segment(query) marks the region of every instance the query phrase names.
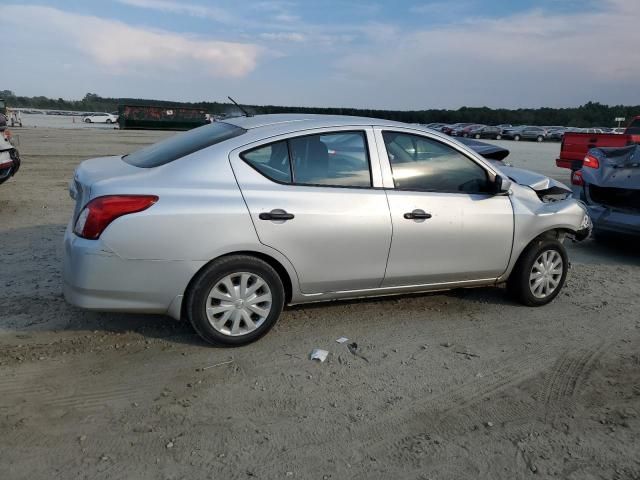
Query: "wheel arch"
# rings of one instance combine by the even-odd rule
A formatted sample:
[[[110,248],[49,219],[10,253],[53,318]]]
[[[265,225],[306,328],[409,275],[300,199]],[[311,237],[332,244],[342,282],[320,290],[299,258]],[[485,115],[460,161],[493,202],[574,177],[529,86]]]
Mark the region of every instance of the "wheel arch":
[[[220,255],[212,259],[200,267],[197,272],[193,275],[189,281],[182,297],[180,308],[180,319],[186,318],[185,313],[186,303],[184,300],[190,293],[193,285],[203,271],[212,263],[222,258],[239,255],[252,256],[261,260],[270,265],[276,271],[282,282],[285,292],[285,305],[291,302],[294,292],[294,285],[292,276],[283,263],[274,257],[266,253],[253,250],[239,250]]]
[[[517,251],[512,252],[512,258],[507,269],[498,280],[498,284],[507,281],[513,270],[522,257],[529,248],[531,246],[536,242],[546,240],[558,240],[562,243],[567,235],[575,234],[575,231],[570,228],[564,227],[553,227],[555,228],[550,228],[539,233],[532,238],[527,242]]]

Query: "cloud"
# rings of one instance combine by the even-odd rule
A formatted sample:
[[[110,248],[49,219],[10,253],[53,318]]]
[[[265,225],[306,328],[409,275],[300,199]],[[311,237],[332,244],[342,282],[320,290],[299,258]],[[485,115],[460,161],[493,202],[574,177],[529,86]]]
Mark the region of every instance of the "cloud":
[[[225,23],[231,23],[235,20],[235,16],[223,9],[215,7],[198,5],[172,0],[115,0],[119,3],[126,5],[135,7],[155,10],[164,12],[189,15],[196,17],[213,19]]]
[[[353,52],[346,54],[336,62],[337,78],[354,88],[359,84],[365,94],[375,95],[377,101],[391,106],[395,95],[397,102],[407,105],[403,92],[412,92],[416,100],[413,107],[491,104],[497,106],[566,104],[593,99],[620,97],[640,78],[640,51],[636,48],[638,33],[637,20],[640,16],[640,3],[621,0],[604,0],[596,11],[581,10],[568,14],[550,13],[539,9],[499,18],[475,18],[459,19],[457,23],[404,32],[381,28],[373,31],[368,44]],[[636,87],[634,97],[625,102],[638,101],[640,95]]]
[[[306,40],[306,36],[300,33],[296,32],[268,32],[258,35],[263,39],[271,41],[292,42],[303,42]]]
[[[260,56],[265,53],[264,49],[256,44],[219,41],[169,32],[136,27],[118,21],[91,16],[71,13],[48,7],[8,5],[3,7],[3,17],[10,22],[14,19],[28,18],[29,22],[20,24],[21,29],[32,29],[34,36],[42,41],[43,46],[57,41],[59,48],[73,49],[91,58],[96,64],[117,72],[125,72],[130,69],[152,69],[156,71],[170,70],[177,71],[189,71],[191,75],[201,72],[214,77],[243,77],[256,68]],[[152,1],[150,0],[130,0],[134,1]]]

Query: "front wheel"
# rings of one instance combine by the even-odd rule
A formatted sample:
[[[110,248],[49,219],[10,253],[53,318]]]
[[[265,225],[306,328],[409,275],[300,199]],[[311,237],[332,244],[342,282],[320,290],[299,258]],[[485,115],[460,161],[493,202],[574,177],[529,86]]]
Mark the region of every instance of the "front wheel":
[[[516,135],[512,138],[516,141],[520,141],[520,137],[521,139],[520,135]]]
[[[112,124],[112,120],[111,119],[107,119],[106,122],[108,124]]]
[[[542,142],[544,139],[545,138],[541,136],[537,136],[536,140],[538,141],[536,142]]]
[[[257,340],[267,333],[276,323],[283,309],[285,296],[283,284],[277,272],[267,263],[255,257],[243,255],[234,255],[216,260],[206,267],[198,276],[187,295],[186,302],[186,312],[191,323],[198,334],[206,341],[212,344],[232,346],[241,346]]]
[[[495,139],[497,140],[501,140],[502,136],[499,134],[497,134]]]
[[[528,306],[541,306],[549,303],[558,295],[564,284],[569,267],[569,263],[565,248],[558,240],[538,240],[532,244],[522,253],[507,282],[507,287],[510,294],[521,303]]]
[[[481,135],[479,134],[475,134],[475,139],[480,139],[481,137]]]

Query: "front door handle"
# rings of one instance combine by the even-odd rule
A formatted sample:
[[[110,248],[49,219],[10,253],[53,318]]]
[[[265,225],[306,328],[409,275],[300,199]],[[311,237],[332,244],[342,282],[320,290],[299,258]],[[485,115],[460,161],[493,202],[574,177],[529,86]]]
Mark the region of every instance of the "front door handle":
[[[294,215],[285,211],[281,209],[275,209],[269,212],[263,212],[259,214],[259,219],[263,220],[288,221],[293,219]]]
[[[427,213],[423,210],[420,209],[416,209],[411,212],[407,213],[404,214],[404,218],[410,220],[420,220],[429,219],[433,216],[431,214]]]

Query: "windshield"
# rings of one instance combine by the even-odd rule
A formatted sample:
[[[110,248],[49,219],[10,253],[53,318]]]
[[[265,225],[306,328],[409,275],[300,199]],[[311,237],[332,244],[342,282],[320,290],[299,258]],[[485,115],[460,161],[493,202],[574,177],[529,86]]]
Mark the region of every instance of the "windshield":
[[[181,133],[132,153],[123,157],[124,161],[134,166],[142,168],[151,168],[163,165],[213,145],[238,136],[246,132],[244,129],[224,122],[217,122]]]

